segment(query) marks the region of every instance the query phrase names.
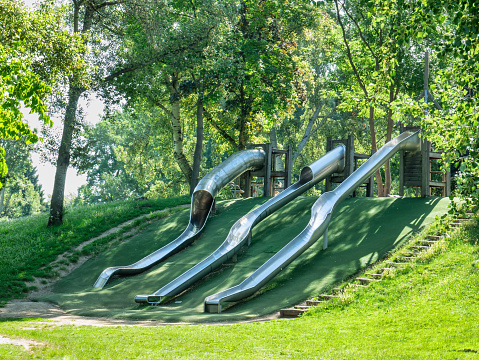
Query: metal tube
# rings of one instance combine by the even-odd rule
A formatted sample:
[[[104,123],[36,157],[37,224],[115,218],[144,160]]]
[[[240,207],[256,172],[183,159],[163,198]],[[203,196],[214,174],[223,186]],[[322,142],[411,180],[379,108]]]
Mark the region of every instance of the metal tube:
[[[182,234],[173,241],[133,264],[125,266],[109,267],[102,272],[93,287],[102,289],[113,275],[130,275],[142,272],[157,264],[166,258],[181,250],[193,241],[203,228],[214,205],[214,199],[221,188],[240,175],[245,171],[259,169],[264,166],[265,158],[265,154],[263,150],[257,149],[246,150],[235,153],[208,173],[197,185],[192,195],[189,224]]]
[[[344,145],[340,145],[312,164],[302,169],[299,181],[286,189],[277,196],[270,199],[266,202],[241,218],[234,224],[224,242],[209,256],[169,283],[150,295],[137,295],[134,300],[139,303],[145,303],[156,304],[178,294],[184,290],[230,258],[235,255],[244,244],[248,241],[248,237],[253,227],[265,218],[301,194],[332,173],[342,171],[344,164],[345,149]]]
[[[311,218],[305,229],[278,252],[267,261],[250,276],[238,285],[207,297],[204,302],[204,309],[208,312],[221,312],[223,302],[240,300],[253,294],[257,291],[320,238],[328,228],[332,213],[335,207],[347,197],[373,173],[399,150],[408,150],[412,151],[419,150],[420,144],[418,132],[414,133],[405,132],[386,144],[334,190],[324,194],[313,204]]]

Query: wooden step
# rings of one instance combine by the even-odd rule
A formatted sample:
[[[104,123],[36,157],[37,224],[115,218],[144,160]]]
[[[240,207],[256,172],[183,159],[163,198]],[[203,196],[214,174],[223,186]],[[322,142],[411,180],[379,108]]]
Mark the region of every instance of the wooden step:
[[[281,317],[290,318],[294,318],[298,317],[305,312],[306,312],[306,310],[293,308],[289,308],[285,309],[281,309],[280,311],[280,315]]]
[[[371,276],[373,278],[382,278],[384,275],[380,273],[366,273],[367,276]]]
[[[385,262],[389,265],[394,266],[398,267],[396,266],[401,266],[408,265],[407,263],[393,262]]]
[[[460,222],[453,222],[449,224],[453,227],[458,227],[462,225],[462,223]]]
[[[424,250],[429,248],[429,246],[425,246],[423,245],[421,246],[413,246],[411,247],[419,250]]]
[[[432,245],[438,242],[439,241],[429,240],[418,240],[422,243]]]
[[[323,294],[321,294],[317,297],[321,300],[329,300],[333,298],[337,297],[337,295]]]
[[[313,300],[307,300],[306,303],[306,305],[311,306],[316,306],[326,302],[327,301]]]
[[[427,239],[431,240],[435,240],[437,241],[441,239],[441,236],[435,235],[427,235],[427,237],[426,235]]]
[[[416,259],[416,257],[410,256],[400,256],[396,259],[406,261],[411,261],[415,259]]]
[[[357,278],[354,280],[361,282],[363,284],[368,284],[373,282],[377,282],[380,280],[368,278]]]
[[[293,307],[296,309],[305,310],[307,310],[311,307],[307,305],[297,305]]]

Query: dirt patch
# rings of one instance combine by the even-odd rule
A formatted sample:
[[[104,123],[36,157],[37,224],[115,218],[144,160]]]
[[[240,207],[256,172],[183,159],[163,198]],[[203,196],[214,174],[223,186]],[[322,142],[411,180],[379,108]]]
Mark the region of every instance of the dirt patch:
[[[6,337],[2,335],[0,335],[0,345],[15,345],[22,346],[27,350],[31,350],[32,347],[38,346],[42,346],[46,345],[46,344],[31,340],[22,338],[14,338],[16,339]]]
[[[178,325],[200,325],[200,323],[169,323],[160,321],[142,321],[115,319],[86,317],[71,315],[66,312],[57,306],[50,303],[42,302],[36,302],[24,300],[12,300],[4,308],[0,308],[0,318],[39,318],[53,321],[47,323],[39,322],[34,324],[44,325],[46,324],[58,326],[67,325],[86,326],[84,325],[101,327],[110,326],[141,326],[146,327],[155,326]],[[203,325],[212,325],[219,324],[224,325],[249,322],[262,322],[279,319],[279,312],[277,313],[247,321],[235,321],[215,323],[201,323]]]

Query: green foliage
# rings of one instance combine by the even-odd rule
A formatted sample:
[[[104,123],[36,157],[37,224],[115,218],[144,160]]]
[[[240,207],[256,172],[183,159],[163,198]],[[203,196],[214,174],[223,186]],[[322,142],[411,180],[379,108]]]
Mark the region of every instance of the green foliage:
[[[457,186],[457,195],[461,196],[470,203],[479,204],[479,150],[479,122],[477,89],[479,85],[479,66],[477,62],[477,55],[479,51],[479,44],[477,38],[477,24],[479,17],[479,10],[474,2],[463,0],[456,2],[445,3],[441,1],[434,1],[422,2],[416,8],[409,22],[407,30],[402,33],[401,37],[428,38],[435,34],[443,39],[433,49],[441,60],[448,64],[437,72],[430,90],[442,108],[439,112],[430,100],[428,104],[405,99],[402,104],[413,116],[422,117],[422,125],[426,138],[434,143],[438,149],[444,151],[443,160],[443,168],[448,169],[450,164],[456,164],[460,172],[456,178]]]
[[[38,183],[38,177],[36,174],[36,170],[32,165],[30,157],[32,147],[26,144],[26,140],[0,139],[0,146],[6,149],[5,158],[9,171],[5,176],[1,178],[3,186],[0,190],[0,216],[15,217],[23,216],[37,213],[44,210],[42,186]]]
[[[47,3],[35,10],[29,11],[24,9],[23,4],[7,0],[0,0],[0,119],[0,138],[17,140],[23,137],[28,143],[35,143],[40,139],[37,134],[33,132],[23,120],[22,107],[29,109],[31,113],[37,114],[40,121],[46,125],[52,125],[47,109],[48,97],[52,91],[52,87],[60,81],[61,76],[67,76],[72,73],[72,68],[82,68],[82,62],[76,58],[76,50],[82,46],[79,38],[68,36],[62,20],[63,10],[56,8],[52,3]],[[5,176],[8,170],[4,156],[4,149],[0,147],[0,176]]]

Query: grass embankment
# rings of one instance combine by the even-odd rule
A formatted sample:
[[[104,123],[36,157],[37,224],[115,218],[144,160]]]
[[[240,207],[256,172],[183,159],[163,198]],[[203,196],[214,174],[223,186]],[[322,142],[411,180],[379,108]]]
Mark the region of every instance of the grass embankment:
[[[153,358],[172,359],[266,359],[276,358],[311,359],[477,359],[479,355],[479,270],[476,266],[479,255],[479,229],[475,223],[455,232],[446,241],[445,246],[438,248],[435,256],[419,258],[414,264],[375,284],[354,292],[352,302],[332,302],[296,320],[229,325],[170,326],[151,328],[128,327],[110,328],[77,327],[67,326],[57,327],[52,324],[20,320],[0,321],[0,334],[14,338],[25,338],[44,343],[28,352],[17,346],[8,345],[0,346],[0,358],[17,359],[41,358],[98,359],[149,359]]]
[[[135,276],[115,279],[102,289],[95,289],[91,286],[105,267],[131,264],[176,238],[184,229],[188,221],[188,212],[178,213],[152,224],[137,236],[111,247],[86,263],[69,275],[55,284],[53,294],[39,299],[56,303],[69,312],[78,315],[149,320],[198,322],[230,321],[254,318],[275,312],[282,308],[297,304],[331,288],[337,283],[379,260],[434,220],[436,215],[441,215],[446,212],[448,200],[436,198],[426,199],[365,198],[347,199],[336,209],[329,227],[329,248],[323,252],[321,239],[312,246],[248,301],[238,303],[221,314],[203,313],[203,302],[205,297],[238,284],[253,272],[304,229],[310,218],[311,207],[316,197],[299,197],[264,220],[254,228],[250,246],[242,249],[236,262],[229,261],[213,273],[195,284],[168,304],[156,307],[140,306],[134,302],[135,294],[150,294],[168,283],[210,254],[224,241],[232,225],[243,215],[267,199],[261,198],[218,202],[218,215],[210,218],[200,237],[188,248],[172,256],[154,268]]]
[[[64,224],[60,226],[47,228],[48,214],[42,214],[11,220],[0,220],[0,302],[21,297],[28,290],[24,282],[33,280],[33,276],[42,277],[55,277],[55,270],[48,265],[60,254],[132,218],[155,211],[189,203],[191,199],[187,196],[177,198],[114,202],[92,206],[83,206],[68,208],[64,218]],[[71,254],[69,261],[75,262],[80,255],[87,255],[95,251],[95,247],[111,239],[112,236],[82,250],[82,254],[76,253]]]

